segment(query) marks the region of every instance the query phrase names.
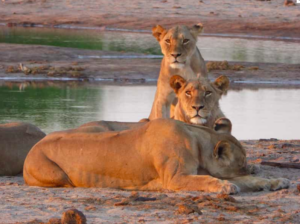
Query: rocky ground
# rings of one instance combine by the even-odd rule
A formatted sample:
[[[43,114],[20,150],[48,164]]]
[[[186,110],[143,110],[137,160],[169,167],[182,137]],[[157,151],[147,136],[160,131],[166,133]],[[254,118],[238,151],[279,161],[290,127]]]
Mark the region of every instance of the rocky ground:
[[[230,196],[197,192],[174,192],[170,191],[158,192],[133,192],[109,189],[89,188],[51,188],[31,187],[25,186],[22,176],[12,177],[0,177],[0,209],[1,213],[0,223],[47,223],[52,218],[61,218],[64,211],[75,208],[84,213],[88,223],[214,223],[298,223],[300,219],[300,192],[296,186],[300,181],[300,174],[299,169],[281,168],[261,165],[261,169],[257,175],[267,178],[277,178],[282,177],[290,179],[291,183],[290,188],[274,192],[265,191],[239,194]],[[260,164],[262,160],[286,163],[296,163],[300,165],[300,140],[287,141],[262,139],[257,141],[250,140],[242,142],[247,151],[249,163]]]

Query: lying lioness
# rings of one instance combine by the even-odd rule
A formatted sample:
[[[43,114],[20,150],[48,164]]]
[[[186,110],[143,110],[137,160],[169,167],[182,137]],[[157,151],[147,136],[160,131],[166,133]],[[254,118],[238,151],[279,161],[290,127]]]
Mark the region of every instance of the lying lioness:
[[[182,76],[176,75],[170,79],[170,85],[173,89],[177,96],[178,101],[174,109],[174,119],[193,124],[202,125],[206,126],[210,128],[214,128],[215,122],[218,118],[225,117],[219,106],[219,101],[223,93],[227,91],[229,86],[229,81],[226,76],[222,76],[218,77],[215,81],[211,83],[207,78],[199,77],[196,79],[186,81]]]
[[[32,186],[55,187],[92,187],[115,188],[135,190],[159,190],[164,189],[194,191],[219,192],[230,194],[236,193],[240,190],[255,190],[266,189],[275,190],[289,187],[289,182],[285,179],[273,179],[269,180],[250,176],[244,176],[246,172],[246,153],[240,143],[232,136],[224,133],[220,134],[206,127],[189,125],[182,122],[169,119],[160,119],[143,124],[141,127],[119,132],[90,132],[83,129],[77,129],[52,133],[34,146],[27,156],[24,166],[24,179],[27,184]]]
[[[146,123],[144,122],[124,122],[110,121],[106,121],[103,120],[99,121],[95,121],[83,124],[79,128],[83,130],[84,129],[89,132],[96,132],[115,131],[119,131],[128,130],[136,127],[140,127]],[[145,121],[148,122],[148,121],[149,120]]]
[[[45,133],[44,133],[37,127],[33,125],[28,123],[18,122],[14,122],[12,123],[0,124],[0,176],[11,176],[16,175],[22,172],[25,158],[32,147],[35,144],[44,137],[45,137]]]

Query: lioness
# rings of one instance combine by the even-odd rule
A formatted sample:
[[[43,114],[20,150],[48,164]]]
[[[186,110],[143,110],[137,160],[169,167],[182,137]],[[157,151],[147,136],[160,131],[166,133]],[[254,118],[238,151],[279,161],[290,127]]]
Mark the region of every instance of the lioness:
[[[163,189],[195,191],[220,192],[230,194],[236,193],[240,190],[255,190],[266,189],[275,190],[289,187],[289,182],[285,179],[274,179],[270,180],[248,176],[244,176],[246,172],[246,155],[245,151],[239,142],[229,134],[224,133],[220,134],[206,127],[191,125],[170,119],[158,119],[145,123],[140,127],[119,132],[90,132],[80,129],[52,133],[33,147],[26,158],[24,166],[24,179],[27,184],[32,186],[55,187],[92,187],[115,188],[135,190],[159,190]]]
[[[174,119],[182,121],[186,123],[208,126],[210,128],[214,128],[215,123],[218,118],[225,117],[219,106],[219,100],[224,92],[228,91],[229,85],[229,79],[225,76],[220,76],[212,83],[206,78],[201,77],[187,81],[183,77],[176,75],[171,77],[170,81],[170,85],[173,89],[177,96],[178,101],[175,107],[174,112]]]
[[[44,134],[40,129],[33,125],[28,123],[18,122],[14,122],[12,123],[0,124],[0,176],[11,176],[16,175],[22,172],[23,168],[24,161],[28,153],[34,144],[35,144],[45,136],[45,132]]]
[[[162,60],[160,72],[157,84],[157,88],[151,112],[149,118],[151,120],[159,118],[170,118],[170,106],[175,98],[175,94],[169,84],[169,80],[174,73],[180,75],[186,79],[195,78],[197,73],[204,77],[207,77],[207,72],[205,63],[196,45],[198,33],[199,35],[204,27],[201,23],[190,28],[186,26],[177,26],[167,30],[159,25],[155,26],[152,30],[153,35],[158,41],[161,47],[161,50],[164,56]]]
[[[143,124],[144,126],[144,122],[122,122],[112,121],[108,121],[100,120],[102,121],[97,121],[89,122],[84,124],[79,127],[80,129],[84,129],[87,131],[91,132],[95,131],[96,132],[115,131],[121,131],[130,129],[142,126]]]

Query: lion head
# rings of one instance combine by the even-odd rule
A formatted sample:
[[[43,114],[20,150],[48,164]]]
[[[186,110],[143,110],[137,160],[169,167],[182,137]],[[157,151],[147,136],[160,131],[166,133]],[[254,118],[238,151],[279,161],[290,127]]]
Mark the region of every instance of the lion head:
[[[216,144],[212,153],[212,158],[209,163],[205,164],[207,165],[206,169],[209,170],[210,175],[220,178],[225,179],[237,177],[249,174],[246,157],[246,152],[242,145],[233,136],[229,135],[225,135],[225,139],[220,141]]]
[[[202,32],[203,26],[202,24],[197,24],[190,28],[186,26],[176,26],[168,30],[164,29],[162,26],[158,25],[152,28],[153,35],[158,41],[161,47],[161,50],[165,58],[172,68],[181,68],[189,64],[192,56],[195,52],[197,48],[196,45],[198,33],[199,34]]]
[[[206,144],[210,144],[208,143],[211,142],[213,146],[210,150],[206,149],[202,150],[202,158],[206,158],[202,162],[201,166],[198,170],[198,174],[209,174],[213,176],[218,178],[225,179],[237,177],[250,174],[249,168],[247,164],[246,157],[246,152],[244,148],[237,139],[233,136],[231,134],[232,125],[229,119],[223,117],[215,120],[214,131],[209,128],[197,125],[191,125],[194,127],[203,131],[210,133],[210,138],[205,137],[201,140]],[[192,130],[198,135],[200,133],[194,130]]]
[[[203,125],[210,127],[213,127],[217,119],[224,116],[222,112],[219,107],[219,100],[224,92],[226,92],[229,87],[229,79],[225,76],[221,76],[217,78],[214,82],[211,82],[207,79],[202,77],[198,77],[198,79],[186,81],[185,79],[178,75],[176,75],[171,77],[170,81],[170,85],[176,93],[178,100],[174,113],[174,117],[176,120],[180,120],[187,123]]]

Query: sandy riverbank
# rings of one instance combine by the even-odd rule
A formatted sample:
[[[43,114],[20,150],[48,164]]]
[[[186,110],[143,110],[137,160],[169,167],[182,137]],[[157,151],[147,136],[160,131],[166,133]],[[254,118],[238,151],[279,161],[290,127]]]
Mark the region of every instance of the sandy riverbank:
[[[300,3],[290,7],[284,6],[284,0],[273,0],[269,1],[255,0],[248,1],[214,0],[187,1],[167,0],[162,0],[149,2],[139,0],[107,1],[103,0],[95,1],[77,0],[73,1],[45,0],[4,0],[0,2],[0,22],[10,26],[15,24],[24,25],[30,25],[37,24],[49,26],[58,25],[67,25],[115,28],[150,30],[154,25],[159,24],[167,26],[172,26],[176,24],[195,24],[201,22],[205,25],[205,33],[220,33],[237,34],[241,33],[246,34],[266,36],[274,36],[295,37],[300,38],[300,26],[299,22],[300,16]]]

